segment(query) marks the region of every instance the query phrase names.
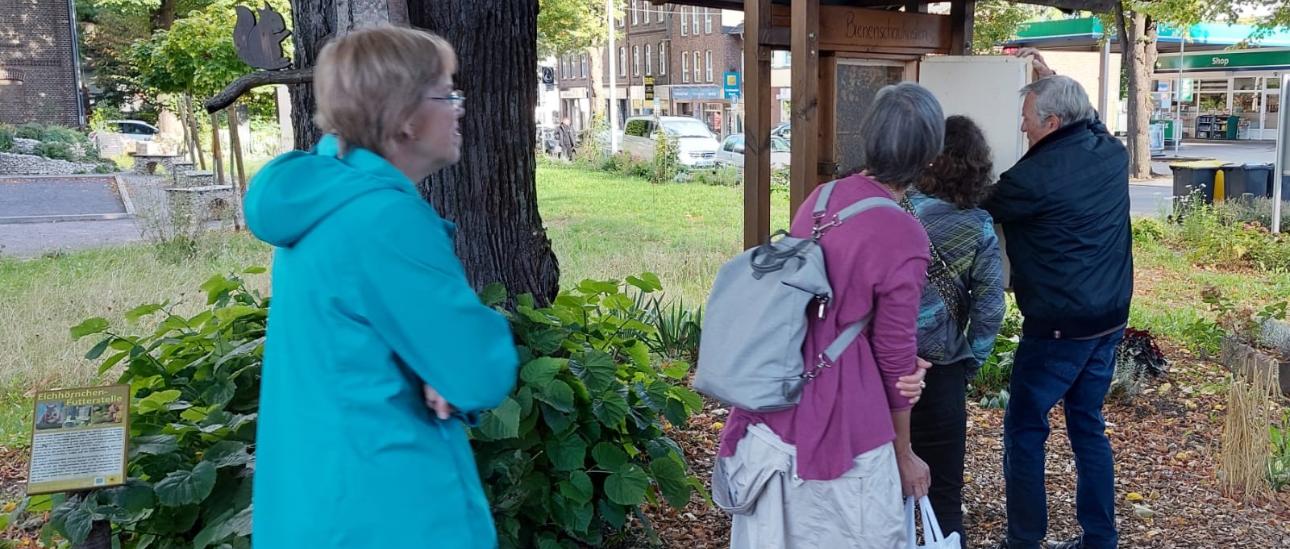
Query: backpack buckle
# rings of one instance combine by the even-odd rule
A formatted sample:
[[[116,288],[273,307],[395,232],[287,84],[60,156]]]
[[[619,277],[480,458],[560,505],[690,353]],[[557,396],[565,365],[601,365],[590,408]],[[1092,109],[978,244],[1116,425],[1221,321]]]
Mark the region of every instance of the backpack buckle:
[[[828,230],[841,224],[841,221],[836,214],[826,223],[820,223],[826,216],[823,214],[816,214],[814,217],[814,222],[812,230],[812,238],[818,240]]]
[[[817,356],[817,360],[814,369],[809,372],[805,372],[800,376],[804,379],[811,380],[816,378],[824,368],[832,368],[832,366],[825,354],[822,353]]]

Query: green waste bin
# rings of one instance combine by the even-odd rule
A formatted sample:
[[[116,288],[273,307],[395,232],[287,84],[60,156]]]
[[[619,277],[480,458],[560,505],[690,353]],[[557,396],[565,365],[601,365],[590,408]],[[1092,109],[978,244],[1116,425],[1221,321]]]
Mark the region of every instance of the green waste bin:
[[[1234,140],[1238,139],[1239,132],[1238,134],[1240,120],[1239,116],[1227,116],[1226,139],[1230,140]]]

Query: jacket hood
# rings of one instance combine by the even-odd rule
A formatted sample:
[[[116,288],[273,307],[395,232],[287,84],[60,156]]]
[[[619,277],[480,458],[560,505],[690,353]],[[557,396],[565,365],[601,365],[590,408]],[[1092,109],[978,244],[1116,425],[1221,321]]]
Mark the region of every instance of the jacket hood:
[[[339,142],[336,136],[328,135],[321,140],[312,152],[294,151],[277,157],[263,168],[251,181],[245,197],[244,208],[248,227],[256,237],[274,246],[289,248],[298,242],[323,220],[360,196],[377,191],[405,192],[419,197],[414,184],[395,167],[376,153],[362,148],[351,148],[339,157]]]

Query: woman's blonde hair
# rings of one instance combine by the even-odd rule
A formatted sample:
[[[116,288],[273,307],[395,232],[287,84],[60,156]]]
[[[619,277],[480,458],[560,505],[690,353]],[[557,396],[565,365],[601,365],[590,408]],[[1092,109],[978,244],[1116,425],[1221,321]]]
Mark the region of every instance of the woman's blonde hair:
[[[385,155],[384,144],[398,136],[402,123],[414,113],[424,99],[427,88],[456,70],[457,58],[450,44],[442,38],[430,32],[404,27],[384,25],[357,30],[330,42],[321,51],[314,70],[314,89],[317,105],[314,122],[325,132],[337,134],[345,147],[361,147]]]

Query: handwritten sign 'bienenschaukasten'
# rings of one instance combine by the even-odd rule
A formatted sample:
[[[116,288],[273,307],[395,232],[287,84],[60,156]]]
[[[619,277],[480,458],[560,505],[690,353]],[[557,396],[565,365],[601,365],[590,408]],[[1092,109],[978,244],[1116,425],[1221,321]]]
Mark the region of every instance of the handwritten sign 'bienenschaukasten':
[[[32,494],[72,491],[123,485],[126,479],[128,424],[130,389],[128,384],[38,392],[36,398],[27,493]]]

